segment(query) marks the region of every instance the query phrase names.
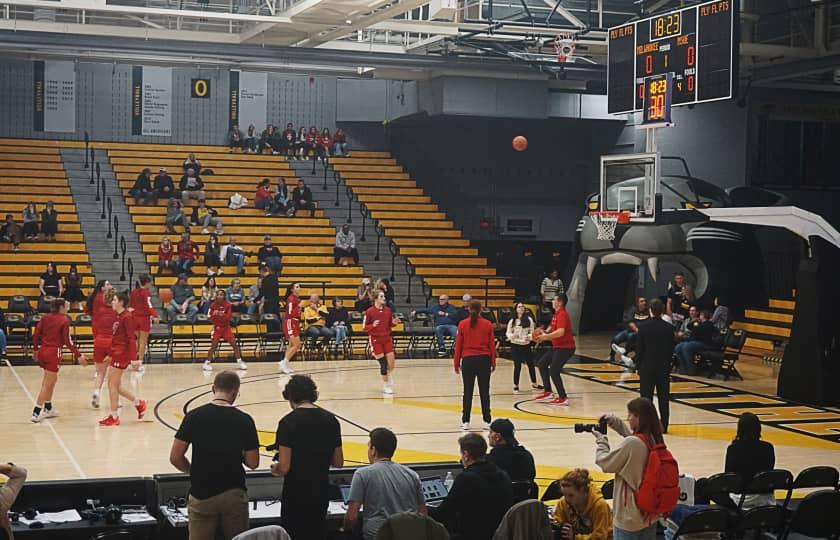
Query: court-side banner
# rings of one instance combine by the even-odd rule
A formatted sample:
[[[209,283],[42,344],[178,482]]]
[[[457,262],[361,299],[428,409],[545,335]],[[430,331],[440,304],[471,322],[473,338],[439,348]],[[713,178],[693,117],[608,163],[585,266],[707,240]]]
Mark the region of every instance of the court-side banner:
[[[50,132],[75,132],[76,100],[76,81],[75,66],[73,62],[59,61],[34,61],[34,130]]]
[[[258,133],[264,129],[267,119],[267,84],[268,74],[256,72],[239,72],[238,121],[240,127],[244,132],[252,123],[256,128]]]
[[[137,135],[171,137],[172,111],[172,68],[133,66],[132,73],[132,134]]]

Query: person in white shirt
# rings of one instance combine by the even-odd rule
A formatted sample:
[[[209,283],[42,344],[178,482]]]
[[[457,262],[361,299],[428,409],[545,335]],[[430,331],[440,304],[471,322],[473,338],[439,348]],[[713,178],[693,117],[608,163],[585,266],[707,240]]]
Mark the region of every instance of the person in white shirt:
[[[355,265],[359,265],[359,256],[358,251],[356,248],[356,242],[355,235],[348,224],[344,224],[339,232],[337,232],[336,237],[334,253],[335,264],[338,265],[341,258],[350,257],[353,259]]]
[[[551,307],[553,298],[559,294],[565,293],[565,288],[563,283],[559,278],[559,272],[554,268],[543,280],[540,287],[540,292],[544,305]]]
[[[513,380],[513,389],[515,393],[519,393],[519,383],[521,367],[523,363],[527,365],[531,382],[531,388],[536,389],[541,389],[536,380],[536,372],[531,347],[532,337],[535,327],[534,319],[523,303],[517,303],[516,308],[516,314],[507,324],[506,336],[511,345],[511,353],[514,361]]]

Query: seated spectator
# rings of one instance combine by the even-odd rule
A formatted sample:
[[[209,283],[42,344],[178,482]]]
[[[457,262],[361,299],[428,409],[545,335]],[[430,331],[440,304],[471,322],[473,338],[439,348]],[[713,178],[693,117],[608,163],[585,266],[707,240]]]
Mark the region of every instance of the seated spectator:
[[[58,231],[58,214],[54,206],[53,201],[48,201],[41,215],[42,231],[45,240],[51,241],[55,241],[55,237]]]
[[[329,312],[327,308],[321,304],[319,295],[311,293],[309,303],[303,310],[302,316],[305,328],[303,331],[303,335],[312,339],[314,342],[321,338],[320,346],[324,348],[328,345],[330,339],[335,336],[335,332],[327,326],[327,319]]]
[[[290,207],[290,196],[289,189],[284,178],[280,176],[278,183],[275,187],[274,201],[277,206],[277,211],[287,213]]]
[[[261,132],[257,146],[257,153],[261,154],[266,147],[273,150],[272,143],[275,137],[276,128],[271,124],[267,124],[266,129]]]
[[[11,214],[7,214],[5,220],[5,221],[0,229],[0,237],[2,240],[13,244],[13,249],[15,253],[19,252],[19,246],[21,242],[23,234],[23,230],[15,221]]]
[[[216,281],[214,276],[209,276],[202,285],[201,294],[198,311],[204,314],[208,313],[210,305],[215,301],[217,289]]]
[[[164,270],[170,271],[174,274],[178,274],[178,264],[174,257],[175,253],[169,237],[164,236],[158,248],[158,275],[162,275]]]
[[[23,219],[23,235],[25,240],[30,241],[37,239],[39,232],[39,215],[35,203],[31,202],[24,208],[22,215]]]
[[[208,275],[214,275],[213,268],[216,268],[216,274],[223,274],[221,255],[221,247],[216,234],[210,234],[204,250],[204,262]]]
[[[218,216],[218,212],[214,209],[208,206],[204,197],[200,197],[197,205],[193,210],[191,224],[195,226],[202,226],[202,234],[208,234],[208,227],[213,226],[216,235],[224,235],[222,220]]]
[[[181,179],[180,184],[181,199],[184,205],[188,204],[190,199],[194,199],[199,200],[206,197],[204,189],[204,183],[194,168],[188,168]]]
[[[426,313],[432,316],[434,320],[435,332],[438,348],[438,356],[442,357],[446,355],[445,333],[455,339],[457,335],[457,313],[455,308],[448,301],[448,295],[440,295],[438,305],[432,306],[422,309],[412,311],[412,316],[416,313]]]
[[[322,142],[321,135],[315,126],[311,126],[307,134],[307,140],[310,145],[311,149],[314,150],[315,158],[316,160],[320,160],[325,156],[323,148],[321,144]]]
[[[179,225],[187,227],[187,221],[184,213],[182,204],[180,200],[174,198],[170,198],[167,206],[166,219],[165,223],[167,231],[171,234],[177,234],[174,228],[174,225]]]
[[[242,248],[238,246],[234,237],[230,237],[228,244],[221,248],[220,257],[224,264],[229,265],[235,265],[237,269],[237,275],[244,275],[244,269],[246,253]]]
[[[258,135],[256,131],[256,127],[251,123],[247,129],[244,141],[243,150],[251,153],[256,152],[258,144]]]
[[[327,327],[334,332],[336,345],[342,344],[346,339],[348,335],[353,331],[349,319],[349,313],[343,306],[343,300],[339,297],[333,298],[333,308],[329,310],[327,321]]]
[[[458,439],[464,471],[456,477],[448,494],[438,508],[430,508],[429,513],[435,520],[443,524],[454,538],[466,540],[485,540],[492,538],[499,524],[512,503],[513,495],[510,479],[506,473],[487,460],[486,452],[487,446],[483,437],[476,433],[468,433]]]
[[[281,273],[282,267],[282,254],[277,246],[274,246],[270,235],[264,235],[264,244],[260,248],[257,255],[259,262],[266,264],[278,277]]]
[[[544,305],[550,308],[552,306],[553,298],[559,294],[565,292],[565,288],[563,282],[559,278],[559,273],[555,268],[542,280],[540,288],[540,292]]]
[[[357,293],[354,307],[356,311],[363,313],[374,304],[371,299],[372,293],[371,279],[367,278],[363,278],[360,285],[357,288]]]
[[[265,215],[269,216],[279,212],[279,207],[275,202],[270,190],[270,181],[268,178],[264,178],[258,185],[255,194],[255,208],[260,209],[265,211]]]
[[[584,469],[575,469],[566,473],[560,480],[560,485],[563,495],[556,507],[553,517],[554,522],[560,527],[560,540],[611,540],[613,532],[612,513],[609,504],[605,501],[600,489],[593,483],[588,470]]]
[[[462,303],[461,307],[456,309],[456,319],[458,323],[465,319],[469,316],[469,311],[468,307],[470,302],[472,299],[471,295],[465,293],[462,297]]]
[[[137,178],[133,186],[129,192],[132,196],[136,205],[148,205],[153,203],[155,199],[155,195],[151,179],[151,172],[150,168],[144,168]]]
[[[318,142],[319,146],[319,150],[318,153],[321,159],[325,159],[329,156],[333,146],[333,139],[329,129],[325,127],[322,131]]]
[[[297,137],[297,142],[296,151],[300,159],[309,160],[309,153],[314,147],[314,141],[309,140],[309,133],[305,127],[301,127],[298,132]]]
[[[248,288],[247,299],[247,313],[253,317],[261,313],[260,291],[261,279],[262,279],[260,275],[258,275],[255,283]]]
[[[374,293],[372,293],[372,298],[376,297],[375,291],[382,291],[385,295],[386,305],[391,308],[392,311],[396,312],[395,299],[395,292],[388,278],[379,278],[374,285]]]
[[[693,360],[694,355],[699,353],[703,350],[713,348],[715,339],[721,332],[711,323],[711,312],[704,310],[700,312],[699,320],[694,326],[691,332],[688,340],[678,343],[675,348],[674,352],[677,360],[678,372],[682,374],[694,375],[695,371]]]
[[[507,473],[511,480],[517,482],[533,482],[536,474],[533,456],[526,448],[520,445],[514,435],[514,425],[509,419],[499,418],[490,423],[488,438],[491,450],[487,457],[489,461]]]
[[[64,290],[62,295],[65,301],[68,305],[68,309],[72,309],[74,302],[80,311],[84,311],[84,303],[88,300],[82,289],[83,278],[79,275],[77,264],[71,264],[67,276],[65,276]]]
[[[304,179],[299,179],[297,186],[293,191],[292,196],[294,203],[294,207],[296,211],[305,210],[303,209],[310,210],[310,216],[314,218],[316,208],[311,190],[305,184]]]
[[[7,325],[6,317],[1,307],[0,309],[0,358],[5,358],[7,353],[7,340],[5,332],[6,332]]]
[[[154,196],[155,204],[159,198],[170,200],[178,196],[176,192],[173,180],[171,176],[167,174],[167,171],[165,167],[160,167],[158,175],[155,177],[153,186],[154,190]]]
[[[201,169],[201,165],[200,161],[196,159],[195,154],[191,152],[183,164],[183,169],[185,173],[191,170],[195,173],[195,177],[196,176],[200,175]]]
[[[226,291],[226,295],[227,301],[231,304],[233,313],[247,313],[248,311],[246,291],[241,287],[241,283],[239,279],[235,278],[231,282],[231,284]]]
[[[63,297],[64,288],[62,278],[53,262],[48,262],[46,266],[46,271],[40,276],[39,283],[39,289],[41,297],[51,296],[55,298],[59,298]]]
[[[676,337],[678,341],[687,341],[691,339],[691,335],[694,329],[699,323],[699,308],[692,306],[687,310],[688,316],[681,321],[678,331],[676,333]]]
[[[197,313],[198,309],[193,303],[196,300],[193,289],[188,283],[188,276],[182,273],[178,277],[177,282],[170,287],[172,298],[169,303],[165,308],[168,314],[170,323],[174,319],[177,314],[185,314],[191,318]]]
[[[241,130],[239,128],[238,124],[234,124],[229,131],[227,135],[227,143],[229,148],[229,152],[233,152],[235,148],[236,149],[243,149],[243,138]]]
[[[333,155],[339,157],[349,157],[349,146],[346,140],[346,134],[342,128],[338,128],[335,133],[333,139]]]
[[[12,526],[8,514],[24,484],[27,476],[27,470],[10,462],[0,464],[0,475],[8,477],[4,484],[0,484],[0,530],[5,531],[5,536],[9,539],[13,539]]]
[[[394,433],[385,428],[375,428],[369,432],[368,459],[371,465],[362,467],[355,471],[351,483],[346,513],[344,517],[344,529],[350,531],[357,522],[360,514],[363,516],[362,527],[362,539],[367,540],[376,540],[378,532],[390,515],[402,512],[417,512],[421,514],[427,514],[423,492],[418,474],[409,468],[392,461],[397,445],[397,438]]]
[[[297,141],[297,135],[292,123],[290,121],[281,135],[282,148],[282,152],[288,159],[292,159],[294,157]]]
[[[355,265],[359,265],[359,254],[356,245],[355,233],[350,228],[349,224],[343,224],[341,228],[336,235],[334,253],[335,264],[338,265],[341,258],[352,258]]]
[[[624,329],[615,335],[611,341],[611,349],[609,355],[609,361],[613,362],[617,352],[625,365],[629,365],[625,358],[626,354],[634,350],[636,338],[640,324],[650,317],[647,301],[645,297],[639,297],[635,306],[627,310],[624,316]]]
[[[710,322],[719,330],[724,330],[729,327],[730,317],[729,308],[721,301],[720,297],[714,297],[714,310]]]
[[[192,274],[192,267],[195,261],[195,257],[198,255],[199,249],[197,244],[191,240],[189,232],[184,232],[178,245],[178,260],[177,262],[179,273],[190,275]]]

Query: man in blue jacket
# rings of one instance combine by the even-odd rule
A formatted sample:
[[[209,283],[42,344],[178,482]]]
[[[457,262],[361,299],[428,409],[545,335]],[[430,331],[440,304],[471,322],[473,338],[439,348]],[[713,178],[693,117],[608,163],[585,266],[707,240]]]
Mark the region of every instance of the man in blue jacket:
[[[440,295],[438,304],[424,309],[418,310],[415,312],[427,313],[434,318],[435,332],[438,348],[438,356],[442,357],[446,355],[445,334],[449,335],[455,340],[457,333],[458,314],[455,307],[449,304],[447,295]]]

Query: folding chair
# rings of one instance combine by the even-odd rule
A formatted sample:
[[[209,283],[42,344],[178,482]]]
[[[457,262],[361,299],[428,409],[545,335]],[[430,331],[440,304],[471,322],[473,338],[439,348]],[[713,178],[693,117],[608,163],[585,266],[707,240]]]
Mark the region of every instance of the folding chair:
[[[787,510],[794,510],[798,505],[798,501],[792,500],[792,495],[794,490],[799,489],[827,488],[836,490],[840,489],[840,472],[837,468],[830,466],[814,466],[802,470],[793,481],[782,506]]]
[[[817,538],[837,539],[840,535],[840,492],[833,490],[824,490],[811,493],[804,498],[793,513],[779,539],[787,540],[791,533]]]
[[[560,480],[554,480],[549,485],[544,492],[540,499],[542,502],[559,499],[563,497]]]
[[[170,324],[170,329],[169,358],[173,360],[179,360],[188,357],[191,363],[195,361],[195,350],[193,326],[193,321],[187,314],[176,314]]]
[[[760,539],[763,533],[771,533],[778,532],[784,524],[785,510],[781,506],[773,505],[765,505],[756,507],[746,511],[740,517],[736,527],[736,531],[745,537],[747,532],[753,531],[756,540]]]
[[[774,470],[759,472],[742,488],[740,488],[741,496],[738,505],[738,510],[742,511],[745,500],[747,495],[763,494],[772,493],[777,490],[782,490],[789,491],[793,482],[793,477],[789,470],[775,469]]]
[[[437,348],[436,340],[433,327],[431,326],[432,322],[432,318],[426,312],[415,312],[410,319],[410,326],[413,339],[412,338],[411,357],[417,352],[427,357],[433,356]]]
[[[234,329],[237,342],[242,352],[243,356],[250,353],[251,357],[256,358],[259,349],[260,335],[260,329],[256,321],[249,314],[237,314],[232,317],[231,322]]]
[[[726,534],[730,527],[730,514],[728,510],[720,507],[709,508],[698,510],[686,516],[673,536],[673,540],[685,535],[694,534],[715,533]]]
[[[93,347],[93,339],[91,323],[91,317],[86,314],[81,314],[71,324],[73,332],[73,340],[76,346],[80,351],[88,356],[92,355]]]
[[[282,326],[279,316],[271,313],[263,313],[259,320],[259,326],[261,330],[261,335],[258,347],[259,347],[260,355],[267,359],[269,354],[273,352],[280,356],[285,349],[285,338],[282,331]]]
[[[524,500],[531,499],[536,499],[538,495],[538,487],[536,483],[532,481],[514,481],[511,482],[513,493],[513,503],[515,504]]]
[[[29,357],[31,353],[31,328],[25,316],[17,313],[6,313],[6,320],[7,356],[22,358]]]

